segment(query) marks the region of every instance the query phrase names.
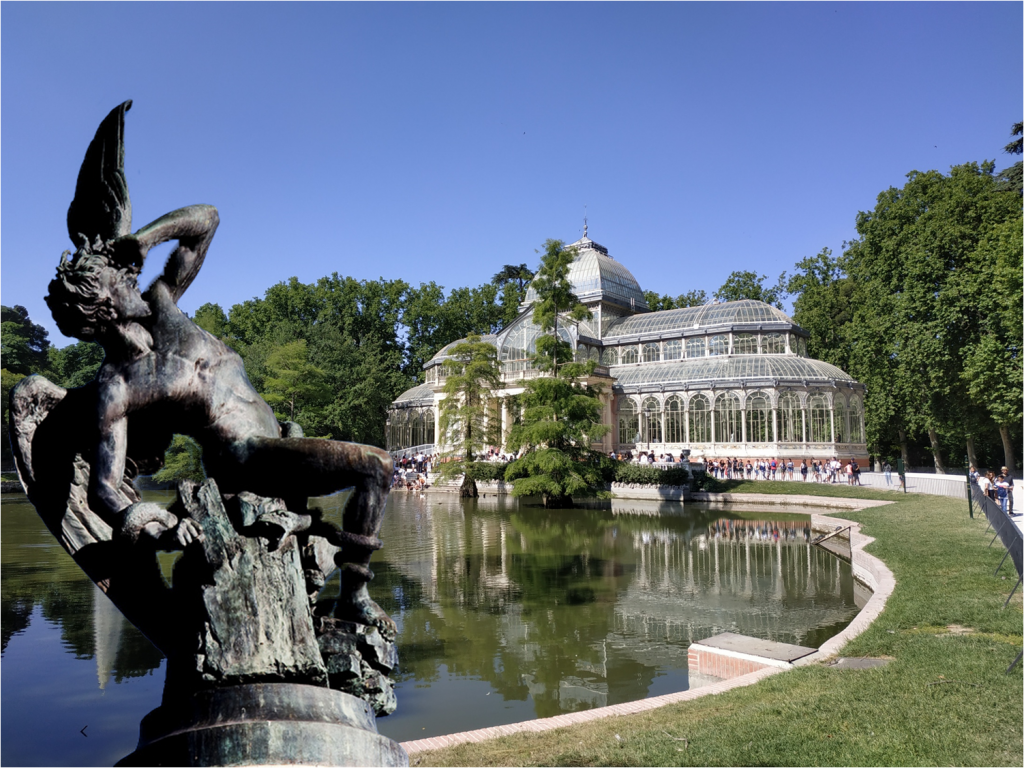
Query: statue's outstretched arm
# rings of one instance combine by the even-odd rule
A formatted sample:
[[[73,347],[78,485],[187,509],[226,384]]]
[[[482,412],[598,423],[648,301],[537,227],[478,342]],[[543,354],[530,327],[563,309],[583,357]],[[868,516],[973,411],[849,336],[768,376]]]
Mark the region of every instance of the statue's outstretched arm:
[[[159,279],[169,287],[174,300],[178,300],[195,278],[203,263],[208,249],[219,223],[219,216],[216,208],[208,205],[195,205],[176,210],[161,217],[133,234],[119,239],[114,245],[118,258],[124,265],[135,264],[140,268],[143,260],[150,249],[168,240],[177,240],[180,245],[171,253],[162,275]]]
[[[131,501],[121,493],[120,486],[125,467],[127,451],[127,421],[126,408],[128,396],[126,384],[123,379],[118,378],[101,384],[99,395],[98,412],[100,438],[90,476],[90,506],[109,521],[130,505]]]

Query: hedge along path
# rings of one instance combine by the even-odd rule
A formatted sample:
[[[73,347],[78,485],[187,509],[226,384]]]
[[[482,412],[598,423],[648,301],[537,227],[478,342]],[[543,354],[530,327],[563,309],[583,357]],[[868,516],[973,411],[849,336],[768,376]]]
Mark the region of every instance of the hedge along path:
[[[988,549],[983,520],[968,518],[964,501],[839,488],[762,482],[736,484],[742,492],[775,491],[853,499],[862,495],[894,503],[841,513],[861,525],[854,538],[855,565],[870,553],[890,566],[895,577],[889,599],[873,625],[852,629],[846,637],[826,644],[811,662],[789,672],[761,671],[747,688],[734,685],[711,694],[662,705],[654,699],[627,704],[635,714],[582,722],[581,713],[552,718],[552,731],[504,725],[506,736],[413,755],[413,765],[631,765],[858,764],[863,765],[936,764],[1022,765],[1021,676],[1019,666],[1011,676],[1003,673],[1021,647],[1021,603],[1018,595],[1005,612],[1000,609],[1012,585],[992,576],[1001,554]],[[845,656],[880,656],[894,659],[884,668],[863,671],[830,669],[819,662],[856,634],[842,650]]]

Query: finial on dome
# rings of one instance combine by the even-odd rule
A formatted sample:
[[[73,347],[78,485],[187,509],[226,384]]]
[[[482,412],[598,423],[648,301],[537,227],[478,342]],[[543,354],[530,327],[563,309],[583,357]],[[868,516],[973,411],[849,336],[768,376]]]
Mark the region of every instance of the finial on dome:
[[[588,221],[586,211],[586,205],[585,205],[584,228],[583,238],[587,238],[588,228]]]

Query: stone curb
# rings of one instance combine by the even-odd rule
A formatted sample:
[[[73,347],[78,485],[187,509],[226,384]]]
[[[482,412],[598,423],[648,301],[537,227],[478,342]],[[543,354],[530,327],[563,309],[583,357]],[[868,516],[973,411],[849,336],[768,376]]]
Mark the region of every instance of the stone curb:
[[[410,755],[471,742],[477,742],[517,733],[546,731],[615,716],[633,714],[710,695],[716,695],[735,688],[752,685],[767,677],[789,670],[776,667],[767,667],[754,672],[695,689],[631,702],[546,718],[405,742],[401,745]],[[845,629],[823,644],[818,651],[794,662],[793,667],[819,662],[838,653],[842,646],[867,629],[881,613],[895,586],[895,577],[881,560],[862,551],[874,538],[861,534],[859,524],[844,519],[814,514],[812,518],[812,528],[833,530],[837,527],[851,526],[851,547],[854,554],[853,576],[873,590],[873,595]],[[809,497],[797,496],[770,495],[769,504],[799,504]],[[857,509],[888,504],[893,502],[850,499],[841,499],[837,501],[856,503],[855,507],[848,504],[846,508]],[[705,496],[715,496],[714,500],[747,501],[746,497],[762,495],[756,494],[699,494]],[[817,500],[836,501],[819,497],[810,497]],[[830,503],[818,506],[837,506]]]

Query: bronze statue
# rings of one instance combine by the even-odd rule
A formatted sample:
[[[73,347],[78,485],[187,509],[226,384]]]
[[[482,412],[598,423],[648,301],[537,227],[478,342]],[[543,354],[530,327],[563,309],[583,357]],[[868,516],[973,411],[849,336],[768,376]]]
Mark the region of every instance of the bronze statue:
[[[202,266],[220,219],[214,206],[199,205],[178,209],[131,234],[131,207],[123,167],[123,127],[130,100],[114,109],[101,124],[85,156],[68,216],[68,231],[77,249],[72,259],[65,251],[46,300],[63,334],[101,344],[107,354],[94,382],[78,390],[64,390],[37,376],[24,380],[12,394],[12,424],[19,474],[36,508],[65,547],[118,605],[169,657],[167,690],[189,694],[208,687],[272,681],[327,685],[363,694],[380,713],[394,709],[393,695],[382,678],[394,664],[395,623],[367,594],[370,556],[380,546],[379,533],[393,468],[389,454],[369,446],[303,437],[297,424],[281,423],[248,381],[241,358],[221,341],[194,324],[176,305]],[[202,445],[207,484],[181,484],[179,501],[169,510],[141,501],[131,481],[136,471],[156,469],[174,432],[189,435]],[[142,294],[136,282],[150,249],[171,240],[178,241],[161,276]],[[335,565],[342,567],[342,588],[332,617],[319,614],[312,601]],[[353,490],[340,522],[307,507],[307,499],[348,488]],[[156,568],[155,549],[185,549],[169,590]]]

